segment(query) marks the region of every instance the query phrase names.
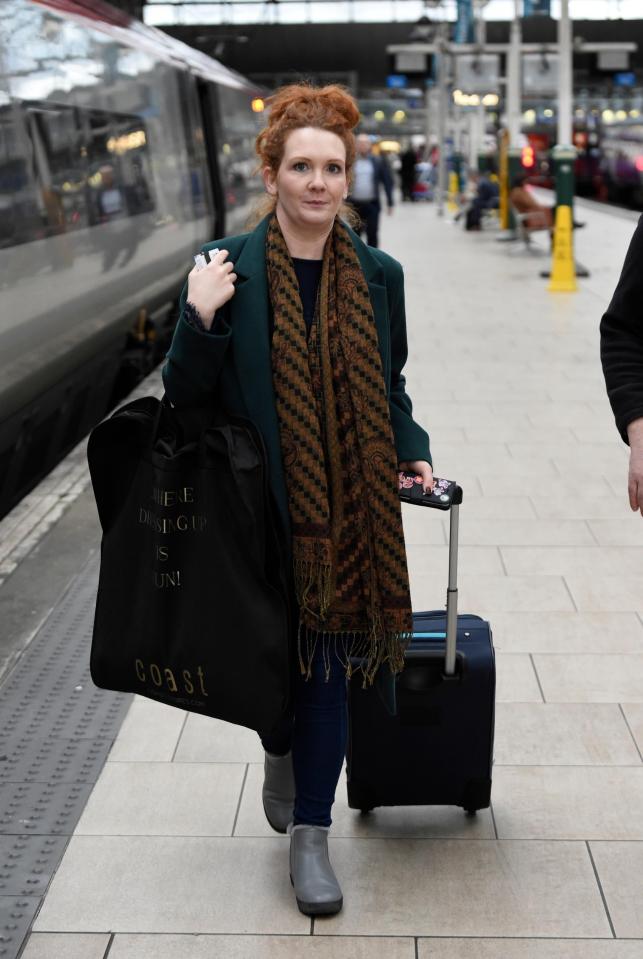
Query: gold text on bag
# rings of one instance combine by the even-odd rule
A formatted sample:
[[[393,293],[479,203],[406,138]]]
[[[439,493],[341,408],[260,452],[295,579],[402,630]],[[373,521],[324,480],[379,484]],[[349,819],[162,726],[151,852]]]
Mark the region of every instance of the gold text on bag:
[[[154,502],[163,507],[170,507],[184,503],[194,503],[194,487],[184,487],[174,490],[157,487],[153,487],[152,492],[152,498]]]
[[[156,532],[164,534],[178,532],[203,532],[207,524],[207,516],[200,514],[180,514],[175,517],[161,517],[145,507],[139,506],[138,523],[147,525]]]
[[[168,572],[162,572],[154,571],[154,586],[158,589],[181,586],[181,582],[180,569]]]
[[[185,668],[181,672],[182,689],[177,683],[174,672],[171,668],[160,666],[155,663],[148,664],[147,668],[141,659],[135,659],[135,669],[137,677],[144,684],[148,684],[148,676],[152,683],[159,688],[163,687],[173,693],[185,692],[191,695],[195,692],[195,684],[192,678],[192,672]],[[202,667],[198,665],[196,672],[199,682],[201,695],[208,696],[205,687],[205,676]]]

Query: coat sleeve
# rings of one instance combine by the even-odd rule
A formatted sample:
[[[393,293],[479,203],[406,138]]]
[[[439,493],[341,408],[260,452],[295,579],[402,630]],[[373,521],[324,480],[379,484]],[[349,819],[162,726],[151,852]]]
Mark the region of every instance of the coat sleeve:
[[[391,372],[389,406],[397,454],[398,462],[420,460],[428,461],[432,466],[429,437],[426,431],[413,419],[411,398],[406,391],[406,381],[402,371],[405,365],[408,353],[406,325],[403,270],[400,264],[395,261],[393,278],[389,285],[389,307],[391,342]]]
[[[213,324],[212,331],[202,332],[186,320],[184,308],[187,296],[187,281],[180,295],[180,315],[162,372],[162,376],[167,396],[175,407],[206,405],[215,392],[218,380],[231,339],[231,328],[227,322],[223,310],[217,312]]]
[[[617,428],[624,442],[628,443],[627,426],[633,421],[643,416],[643,217],[641,217],[630,244],[619,281],[609,306],[602,318],[600,326],[600,355],[609,399],[615,418]]]

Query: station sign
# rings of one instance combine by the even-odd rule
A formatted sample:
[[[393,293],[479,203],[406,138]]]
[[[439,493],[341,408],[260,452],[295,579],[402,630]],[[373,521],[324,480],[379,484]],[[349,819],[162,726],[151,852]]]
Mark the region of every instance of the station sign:
[[[486,94],[500,92],[500,57],[496,54],[488,54],[474,55],[463,54],[455,57],[455,81],[459,90],[466,94],[478,94],[482,96]]]
[[[559,56],[552,54],[525,54],[522,58],[523,95],[553,95],[558,93],[559,85]]]
[[[419,52],[404,52],[395,53],[395,68],[397,75],[411,73],[425,73],[427,69],[427,57],[425,53]]]
[[[536,16],[540,15],[550,17],[551,15],[551,0],[524,0],[524,17]]]
[[[597,66],[599,70],[624,72],[629,70],[629,55],[628,51],[620,50],[611,50],[600,50],[597,55]]]
[[[457,18],[455,28],[454,39],[456,43],[470,43],[474,42],[474,24],[472,0],[457,0]]]
[[[615,86],[628,87],[633,87],[636,83],[636,73],[629,71],[625,72],[618,72],[613,75],[612,80]]]

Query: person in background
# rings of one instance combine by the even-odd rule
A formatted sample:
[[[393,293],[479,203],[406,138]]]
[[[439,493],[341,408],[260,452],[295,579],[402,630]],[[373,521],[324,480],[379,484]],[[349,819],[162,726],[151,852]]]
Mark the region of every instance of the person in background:
[[[98,193],[98,201],[100,222],[106,222],[127,215],[124,196],[121,187],[115,182],[114,169],[109,163],[99,167],[100,181],[100,187]]]
[[[416,165],[417,159],[415,151],[410,144],[400,157],[401,162],[400,175],[402,194],[403,201],[413,201],[414,197],[413,192],[416,180]]]
[[[499,184],[497,180],[492,180],[487,173],[480,174],[475,172],[472,177],[475,194],[466,213],[465,230],[479,230],[481,226],[482,212],[488,209],[497,209],[499,205]]]
[[[544,229],[553,230],[555,207],[539,204],[535,197],[527,188],[528,178],[527,174],[518,174],[512,181],[509,196],[510,201],[516,211],[521,214],[527,214],[525,225],[530,230]]]
[[[525,225],[529,230],[548,229],[551,235],[555,224],[556,206],[548,206],[539,203],[531,191],[526,188],[529,182],[529,176],[523,173],[516,176],[512,181],[509,196],[510,202],[519,214],[528,214],[525,221]],[[578,229],[584,227],[584,223],[573,220],[573,228]]]
[[[354,166],[352,188],[348,200],[359,216],[361,223],[359,234],[366,234],[367,244],[372,247],[378,247],[378,238],[379,220],[381,208],[380,197],[381,187],[385,191],[389,216],[393,210],[393,182],[390,170],[385,160],[372,154],[371,140],[367,134],[361,134],[356,137],[357,154]]]
[[[629,247],[619,281],[611,301],[600,323],[600,355],[608,396],[615,418],[616,425],[622,439],[630,448],[628,479],[628,493],[631,510],[643,512],[643,315],[641,311],[643,300],[643,217],[641,217]]]

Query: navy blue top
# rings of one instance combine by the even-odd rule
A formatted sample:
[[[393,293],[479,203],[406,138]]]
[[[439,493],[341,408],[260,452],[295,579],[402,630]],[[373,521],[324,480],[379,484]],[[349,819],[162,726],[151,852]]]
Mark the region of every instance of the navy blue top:
[[[292,258],[295,271],[298,281],[307,333],[310,332],[314,316],[323,261],[296,258]]]

